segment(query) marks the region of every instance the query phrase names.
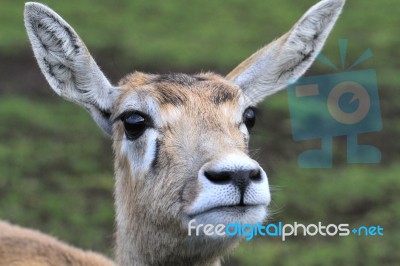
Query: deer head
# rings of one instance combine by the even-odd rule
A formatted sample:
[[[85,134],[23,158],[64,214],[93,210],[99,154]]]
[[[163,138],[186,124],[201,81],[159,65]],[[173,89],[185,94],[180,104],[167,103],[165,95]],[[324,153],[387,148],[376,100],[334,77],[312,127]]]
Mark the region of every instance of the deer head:
[[[112,137],[115,156],[115,172],[116,176],[115,195],[117,238],[116,254],[119,265],[160,264],[202,264],[218,263],[218,258],[238,242],[239,237],[226,237],[188,236],[187,225],[194,218],[198,224],[256,223],[265,220],[270,199],[269,185],[266,173],[248,154],[249,133],[255,122],[254,106],[268,96],[283,89],[289,81],[299,78],[309,67],[321,49],[341,11],[345,0],[323,0],[310,9],[289,32],[256,53],[242,63],[225,77],[213,73],[153,75],[136,72],[127,76],[116,86],[111,85],[94,61],[80,37],[60,16],[45,6],[35,3],[26,3],[25,23],[35,56],[43,73],[53,90],[59,95],[84,107],[103,131]]]

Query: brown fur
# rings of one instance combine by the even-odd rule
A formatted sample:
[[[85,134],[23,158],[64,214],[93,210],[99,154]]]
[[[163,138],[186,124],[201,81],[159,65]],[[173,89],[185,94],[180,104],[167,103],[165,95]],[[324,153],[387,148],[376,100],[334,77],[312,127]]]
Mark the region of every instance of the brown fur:
[[[124,266],[129,261],[135,261],[139,266],[148,263],[154,265],[219,265],[219,256],[232,248],[236,242],[228,242],[209,243],[213,250],[208,250],[204,240],[199,238],[201,249],[188,252],[187,231],[180,220],[184,212],[196,198],[198,192],[197,173],[203,164],[229,151],[238,149],[246,153],[247,146],[234,118],[234,112],[241,114],[239,103],[240,90],[220,76],[210,73],[193,76],[178,74],[167,76],[157,76],[134,72],[121,82],[123,91],[114,111],[115,115],[119,114],[121,105],[128,96],[134,94],[142,94],[149,95],[159,103],[162,124],[159,129],[160,135],[157,168],[151,169],[146,173],[138,171],[132,172],[131,162],[121,151],[121,140],[124,134],[122,124],[118,122],[114,125],[114,141],[116,180],[117,238],[116,256],[119,263]],[[177,251],[183,253],[178,255]]]
[[[77,266],[114,266],[115,264],[107,258],[99,254],[89,251],[84,251],[70,246],[54,238],[36,231],[9,224],[9,223],[0,221],[0,266],[68,266],[72,265]]]

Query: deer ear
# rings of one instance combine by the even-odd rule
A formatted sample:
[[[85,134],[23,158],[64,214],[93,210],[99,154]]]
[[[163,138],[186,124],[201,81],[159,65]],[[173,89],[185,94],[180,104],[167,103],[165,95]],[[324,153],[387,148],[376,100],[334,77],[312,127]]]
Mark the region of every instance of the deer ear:
[[[57,14],[49,8],[41,4],[35,3],[26,3],[24,14],[24,22],[33,51],[42,72],[53,90],[59,95],[82,106],[89,111],[91,115],[96,122],[106,133],[111,134],[112,128],[110,118],[114,102],[120,90],[112,86],[97,65],[84,44],[74,30]]]
[[[227,79],[238,85],[250,99],[254,105],[261,101],[266,97],[277,92],[285,87],[289,81],[294,81],[303,75],[318,55],[342,10],[345,0],[323,0],[308,10],[290,31],[277,40],[264,47],[243,62],[231,72],[227,75]]]

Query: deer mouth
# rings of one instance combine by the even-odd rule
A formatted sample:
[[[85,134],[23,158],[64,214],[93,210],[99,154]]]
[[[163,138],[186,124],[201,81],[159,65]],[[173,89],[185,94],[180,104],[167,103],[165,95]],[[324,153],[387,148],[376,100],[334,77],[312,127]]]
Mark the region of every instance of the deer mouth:
[[[238,204],[236,205],[224,205],[212,207],[213,208],[204,209],[200,212],[190,213],[188,215],[189,220],[195,220],[195,224],[214,224],[212,225],[222,224],[227,225],[231,223],[250,224],[256,224],[263,221],[267,215],[267,206],[259,204],[250,205]]]
[[[248,225],[250,224],[255,225],[264,221],[267,215],[267,210],[265,205],[226,205],[207,209],[199,213],[190,216],[190,219],[184,222],[189,237],[199,236],[203,238],[215,240],[228,239],[234,241],[239,240],[242,236],[234,234],[225,230],[232,227],[236,227],[240,225]]]
[[[245,214],[247,210],[263,206],[261,205],[250,204],[248,205],[244,204],[240,203],[241,204],[233,205],[226,205],[218,206],[203,210],[203,211],[195,213],[189,215],[190,218],[194,218],[198,216],[210,213],[218,212],[235,215]]]

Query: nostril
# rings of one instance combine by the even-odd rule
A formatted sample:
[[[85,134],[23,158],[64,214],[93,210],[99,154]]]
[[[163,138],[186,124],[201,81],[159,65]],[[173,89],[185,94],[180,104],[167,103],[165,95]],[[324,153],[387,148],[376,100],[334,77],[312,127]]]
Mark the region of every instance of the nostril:
[[[207,179],[216,184],[227,184],[231,182],[232,180],[232,172],[226,171],[217,172],[215,171],[205,171],[204,174]]]
[[[250,180],[253,181],[261,181],[262,177],[261,178],[261,173],[260,169],[255,169],[257,170],[252,170],[249,175]]]
[[[210,181],[216,184],[223,184],[221,185],[227,184],[233,181],[235,183],[244,183],[261,181],[262,179],[262,175],[260,169],[253,169],[255,170],[251,170],[229,171],[213,171],[209,170],[204,172],[204,176]]]

